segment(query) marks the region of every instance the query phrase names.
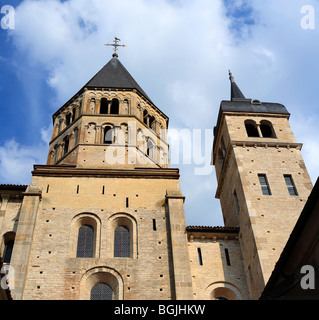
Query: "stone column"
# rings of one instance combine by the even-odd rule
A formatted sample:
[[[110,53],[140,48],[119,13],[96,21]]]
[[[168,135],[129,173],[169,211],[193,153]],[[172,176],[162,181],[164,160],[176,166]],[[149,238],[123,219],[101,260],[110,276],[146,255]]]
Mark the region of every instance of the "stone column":
[[[41,199],[42,191],[39,187],[33,186],[29,186],[24,194],[23,192],[24,198],[21,209],[12,256],[10,264],[14,269],[14,284],[11,288],[12,294],[14,300],[19,300],[23,299],[23,293],[26,281],[26,278],[32,243],[33,235],[38,208]]]
[[[169,224],[171,243],[171,251],[172,259],[175,296],[173,299],[180,300],[193,300],[193,293],[189,254],[188,247],[188,243],[186,231],[186,226],[184,210],[184,198],[179,190],[167,190],[166,199],[167,211],[169,220]]]
[[[95,143],[97,144],[101,144],[101,137],[102,127],[100,126],[96,126],[96,132]]]

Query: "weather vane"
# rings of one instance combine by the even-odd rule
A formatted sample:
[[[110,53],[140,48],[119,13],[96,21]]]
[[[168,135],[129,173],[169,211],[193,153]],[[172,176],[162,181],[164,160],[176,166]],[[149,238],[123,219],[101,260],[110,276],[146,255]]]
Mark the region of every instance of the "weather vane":
[[[113,44],[110,44],[108,43],[104,45],[109,46],[113,46],[114,48],[114,52],[113,57],[118,57],[117,53],[118,49],[118,47],[126,47],[126,45],[121,45],[117,43],[120,41],[122,41],[118,38],[116,36]]]

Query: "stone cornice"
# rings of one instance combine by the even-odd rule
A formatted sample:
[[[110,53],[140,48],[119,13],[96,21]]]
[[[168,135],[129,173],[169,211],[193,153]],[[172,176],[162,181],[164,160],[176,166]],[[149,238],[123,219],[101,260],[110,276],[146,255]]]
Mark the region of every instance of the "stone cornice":
[[[129,178],[152,179],[179,179],[180,175],[179,173],[179,169],[171,168],[160,169],[154,168],[146,168],[124,169],[94,169],[78,168],[73,165],[34,165],[34,169],[32,172],[32,176],[40,176],[63,177],[84,177],[107,178]]]

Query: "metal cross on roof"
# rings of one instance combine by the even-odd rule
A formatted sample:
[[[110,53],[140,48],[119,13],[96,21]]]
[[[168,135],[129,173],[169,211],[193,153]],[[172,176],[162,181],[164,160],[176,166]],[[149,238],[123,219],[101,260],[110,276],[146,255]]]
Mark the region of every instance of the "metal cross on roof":
[[[118,39],[120,38],[115,37],[114,42],[115,43],[111,44],[108,43],[104,45],[109,46],[113,46],[114,48],[114,52],[113,57],[118,57],[117,53],[118,49],[118,47],[126,47],[126,45],[121,45],[117,43],[122,40]]]

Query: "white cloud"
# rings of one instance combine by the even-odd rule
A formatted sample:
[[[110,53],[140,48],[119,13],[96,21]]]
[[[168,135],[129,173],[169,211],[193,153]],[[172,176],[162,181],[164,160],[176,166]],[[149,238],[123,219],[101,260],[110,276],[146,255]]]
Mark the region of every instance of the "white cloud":
[[[13,138],[10,140],[5,142],[3,146],[0,146],[0,178],[1,184],[30,184],[31,178],[31,172],[34,164],[41,164],[45,163],[45,155],[47,147],[42,143],[36,146],[25,146],[21,145]]]

